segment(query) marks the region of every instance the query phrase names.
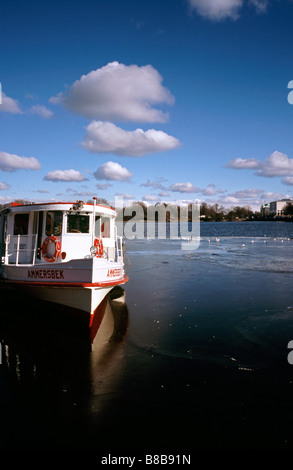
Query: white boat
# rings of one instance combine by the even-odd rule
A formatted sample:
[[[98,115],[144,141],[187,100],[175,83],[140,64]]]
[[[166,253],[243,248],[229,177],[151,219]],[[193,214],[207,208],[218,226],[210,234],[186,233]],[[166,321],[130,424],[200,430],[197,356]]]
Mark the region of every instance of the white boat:
[[[37,298],[62,305],[89,314],[89,325],[92,341],[100,325],[106,305],[107,295],[114,286],[124,284],[128,279],[125,273],[122,237],[117,236],[117,227],[115,222],[116,212],[112,207],[97,204],[97,198],[93,198],[93,204],[79,202],[71,203],[11,204],[5,206],[0,212],[0,275],[2,287],[13,289]]]

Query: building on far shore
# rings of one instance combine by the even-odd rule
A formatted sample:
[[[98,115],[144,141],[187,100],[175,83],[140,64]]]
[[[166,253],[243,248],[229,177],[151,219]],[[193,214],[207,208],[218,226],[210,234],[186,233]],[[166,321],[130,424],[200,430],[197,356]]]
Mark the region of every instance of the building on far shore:
[[[292,199],[283,199],[281,200],[273,201],[269,203],[264,203],[261,207],[261,213],[262,217],[280,217],[284,216],[284,211],[287,205],[293,203]]]

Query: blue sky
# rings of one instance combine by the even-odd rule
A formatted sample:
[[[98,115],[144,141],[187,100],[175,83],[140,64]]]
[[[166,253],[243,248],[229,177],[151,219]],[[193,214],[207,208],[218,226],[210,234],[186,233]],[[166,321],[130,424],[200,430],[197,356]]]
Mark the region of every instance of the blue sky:
[[[293,78],[293,0],[158,0],[60,1],[45,2],[12,0],[0,3],[0,80],[2,87],[2,98],[0,106],[0,204],[22,197],[31,201],[64,201],[87,200],[97,195],[113,203],[116,195],[123,195],[125,202],[141,200],[151,203],[158,201],[204,201],[226,206],[248,205],[257,210],[262,203],[285,197],[293,197],[293,100],[288,99],[288,84]]]

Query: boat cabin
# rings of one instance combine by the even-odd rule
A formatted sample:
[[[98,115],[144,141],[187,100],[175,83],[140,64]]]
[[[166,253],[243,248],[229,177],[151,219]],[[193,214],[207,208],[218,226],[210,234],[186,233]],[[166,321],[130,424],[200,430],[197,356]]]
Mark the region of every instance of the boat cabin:
[[[90,204],[79,201],[75,203],[53,203],[21,205],[13,203],[4,208],[0,213],[0,236],[1,264],[26,264],[30,265],[60,262],[67,262],[73,259],[87,258],[96,255],[113,261],[117,260],[117,236],[115,224],[115,217],[116,213],[113,208],[96,204]]]

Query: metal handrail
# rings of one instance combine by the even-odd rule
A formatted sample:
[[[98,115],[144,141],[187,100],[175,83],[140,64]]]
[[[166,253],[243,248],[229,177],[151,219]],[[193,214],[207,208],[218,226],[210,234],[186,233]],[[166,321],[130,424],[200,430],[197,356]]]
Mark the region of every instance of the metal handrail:
[[[22,264],[28,264],[27,259],[29,258],[31,260],[29,264],[35,263],[36,254],[37,250],[37,234],[31,234],[27,235],[8,235],[5,240],[5,264],[13,264],[17,265]],[[26,261],[24,262],[20,260],[22,254],[26,253]],[[12,260],[15,254],[15,261]],[[33,248],[28,248],[30,244]],[[21,247],[25,244],[24,248]]]

